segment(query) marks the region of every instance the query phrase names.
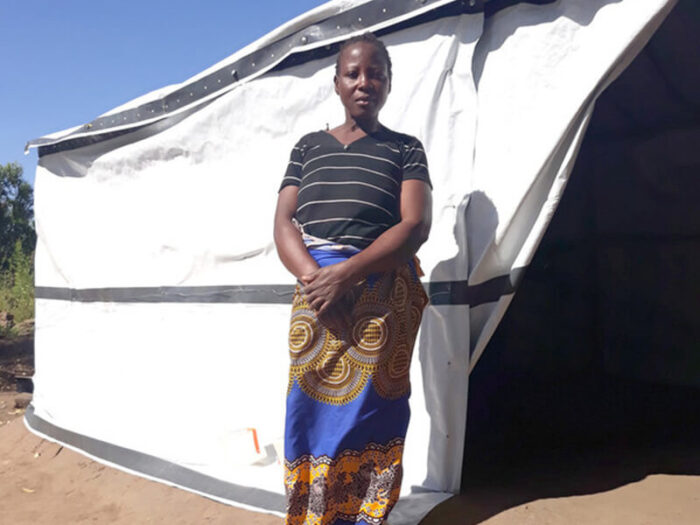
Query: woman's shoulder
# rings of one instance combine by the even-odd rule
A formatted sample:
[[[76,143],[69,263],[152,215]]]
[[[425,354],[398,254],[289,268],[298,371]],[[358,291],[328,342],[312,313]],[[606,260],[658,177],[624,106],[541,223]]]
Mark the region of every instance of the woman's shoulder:
[[[392,142],[404,148],[422,147],[421,141],[416,137],[412,135],[396,131],[386,127],[383,125],[378,137],[388,142]]]
[[[395,141],[400,152],[404,180],[413,179],[417,179],[425,181],[432,188],[428,171],[428,163],[425,149],[421,141],[417,137],[407,134],[394,131],[384,127],[387,138]]]
[[[322,130],[317,130],[305,134],[297,141],[296,146],[297,147],[304,145],[307,147],[316,145],[322,141],[327,133]]]

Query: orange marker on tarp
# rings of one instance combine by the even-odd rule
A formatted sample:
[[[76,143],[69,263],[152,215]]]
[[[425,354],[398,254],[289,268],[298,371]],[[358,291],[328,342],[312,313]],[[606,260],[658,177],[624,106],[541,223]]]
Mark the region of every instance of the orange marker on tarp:
[[[255,450],[257,454],[261,453],[258,439],[257,432],[255,428],[247,428],[247,430],[251,432],[253,438]]]

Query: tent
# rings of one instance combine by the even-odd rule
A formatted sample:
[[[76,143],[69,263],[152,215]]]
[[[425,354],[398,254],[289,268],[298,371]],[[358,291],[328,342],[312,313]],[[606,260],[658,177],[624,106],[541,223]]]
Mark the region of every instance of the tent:
[[[434,185],[434,222],[431,237],[420,252],[432,305],[426,311],[412,365],[412,419],[407,438],[402,498],[392,515],[392,524],[415,523],[433,507],[460,489],[470,375],[507,309],[561,199],[599,95],[631,63],[676,3],[669,0],[454,1],[336,0],[302,15],[191,79],[142,96],[85,124],[34,140],[28,146],[40,148],[34,195],[38,236],[36,263],[36,367],[34,400],[25,420],[30,429],[105,463],[229,503],[275,513],[284,512],[280,457],[287,361],[285,345],[292,286],[273,249],[271,222],[277,188],[290,148],[302,133],[341,121],[342,111],[332,94],[333,59],[340,41],[371,29],[387,42],[394,64],[394,88],[381,117],[387,126],[420,136],[426,146]],[[113,394],[126,381],[137,386],[131,399]],[[184,423],[179,413],[192,414]]]

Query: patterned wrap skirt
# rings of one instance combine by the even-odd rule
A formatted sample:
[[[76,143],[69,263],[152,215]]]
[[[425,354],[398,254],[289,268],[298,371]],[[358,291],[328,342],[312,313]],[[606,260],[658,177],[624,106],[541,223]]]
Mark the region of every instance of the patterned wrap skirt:
[[[286,411],[285,438],[285,482],[287,498],[287,525],[384,524],[390,511],[398,500],[402,475],[402,456],[409,415],[408,399],[410,392],[409,371],[413,347],[427,298],[419,279],[417,262],[411,262],[393,271],[371,276],[355,289],[350,326],[340,329],[330,329],[321,324],[297,287],[294,295],[289,336],[289,347],[291,360]],[[309,249],[311,254],[321,266],[337,263],[350,255]]]

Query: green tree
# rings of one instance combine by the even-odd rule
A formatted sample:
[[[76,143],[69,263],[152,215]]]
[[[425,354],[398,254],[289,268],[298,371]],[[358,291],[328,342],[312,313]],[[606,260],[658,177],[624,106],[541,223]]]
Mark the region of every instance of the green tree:
[[[33,222],[33,189],[27,182],[22,179],[23,168],[17,163],[0,164],[0,271],[9,269],[16,244],[20,243],[22,252],[28,256],[33,253],[36,241],[36,236]]]
[[[14,321],[17,323],[34,317],[34,283],[33,258],[31,254],[26,254],[23,250],[20,240],[15,243],[14,249],[9,259],[8,269],[0,273],[0,311],[9,312],[14,316]]]

